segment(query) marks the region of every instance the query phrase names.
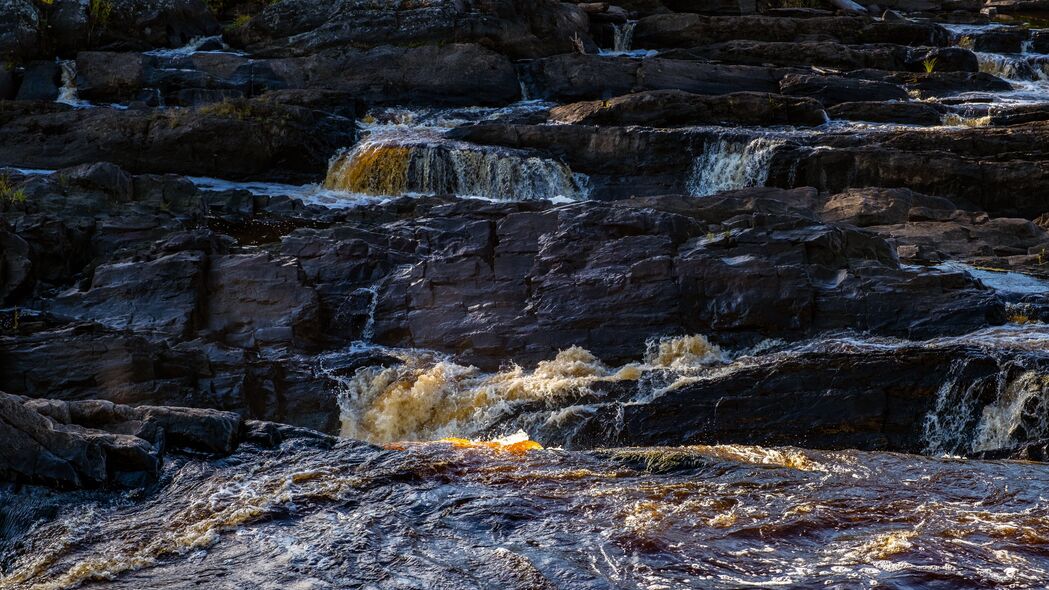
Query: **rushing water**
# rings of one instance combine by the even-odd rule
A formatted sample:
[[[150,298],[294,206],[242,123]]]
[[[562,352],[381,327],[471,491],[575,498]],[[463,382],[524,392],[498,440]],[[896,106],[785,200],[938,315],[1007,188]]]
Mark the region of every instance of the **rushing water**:
[[[769,166],[777,148],[783,146],[787,141],[778,137],[761,136],[754,138],[737,138],[722,136],[709,141],[701,155],[696,158],[688,174],[687,187],[689,194],[693,196],[709,196],[719,192],[757,186],[764,186],[769,176]]]
[[[58,516],[22,537],[18,552],[1,555],[3,590],[70,588],[88,580],[113,589],[166,588],[518,588],[522,589],[811,587],[970,588],[1039,588],[1049,575],[1049,471],[1039,465],[926,458],[891,454],[736,446],[624,449],[580,453],[554,450],[509,451],[457,442],[394,445],[382,450],[346,441],[329,450],[294,441],[273,452],[246,448],[222,462],[178,459],[167,464],[162,484],[146,492],[115,497],[23,491],[17,499],[23,512],[55,510]],[[15,516],[7,534],[19,527]]]

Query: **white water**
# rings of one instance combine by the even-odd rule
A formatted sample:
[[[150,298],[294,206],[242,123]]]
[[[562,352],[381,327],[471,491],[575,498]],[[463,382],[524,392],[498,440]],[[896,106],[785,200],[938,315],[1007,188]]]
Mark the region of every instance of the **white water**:
[[[1016,272],[1000,271],[981,269],[960,262],[948,262],[934,267],[941,270],[950,271],[962,271],[979,280],[987,286],[1002,293],[1018,295],[1030,295],[1049,294],[1049,282]]]
[[[190,40],[186,45],[177,48],[157,49],[145,52],[144,55],[169,58],[188,57],[197,53],[222,53],[234,55],[248,55],[244,52],[231,50],[223,41],[221,36],[212,36],[208,37],[196,37]],[[220,42],[223,49],[219,50],[201,51],[200,49],[204,44],[209,42]]]
[[[397,125],[371,128],[371,134],[352,149],[336,157],[331,163],[325,185],[328,189],[353,193],[382,196],[449,194],[461,197],[505,201],[545,200],[562,201],[586,200],[588,193],[588,177],[574,173],[564,163],[520,150],[478,145],[444,138],[442,129],[433,127],[409,127]]]
[[[634,32],[637,25],[637,21],[629,21],[621,25],[614,25],[614,30],[613,51],[618,52],[627,52],[631,51],[632,47]]]
[[[693,162],[687,181],[687,190],[691,196],[708,196],[724,191],[760,186],[764,186],[768,178],[770,164],[776,149],[787,143],[782,139],[762,136],[752,140],[721,137],[705,146],[704,153]]]
[[[301,200],[305,205],[318,205],[333,209],[348,208],[375,202],[379,199],[373,196],[365,195],[355,195],[340,191],[327,190],[318,184],[296,185],[262,182],[238,182],[206,177],[186,177],[199,189],[211,191],[245,190],[255,195],[272,197],[283,196]]]
[[[78,92],[76,84],[77,75],[76,64],[74,60],[58,60],[58,64],[61,70],[62,85],[59,91],[59,95],[56,102],[78,108],[88,108],[92,106],[89,102],[81,100],[78,96]]]
[[[972,448],[974,452],[1013,448],[1025,441],[1042,439],[1049,436],[1049,377],[1032,371],[1024,373],[1006,386],[996,401],[983,408],[980,421],[976,428]]]

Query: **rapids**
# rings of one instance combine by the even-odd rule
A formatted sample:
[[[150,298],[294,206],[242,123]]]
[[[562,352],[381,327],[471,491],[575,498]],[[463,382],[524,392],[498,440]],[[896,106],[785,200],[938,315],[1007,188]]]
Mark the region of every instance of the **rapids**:
[[[446,442],[398,445],[387,450],[343,440],[331,448],[294,441],[273,452],[247,448],[220,462],[184,458],[167,464],[160,486],[118,497],[102,494],[2,490],[3,535],[19,550],[0,555],[2,590],[46,590],[75,587],[86,582],[112,589],[164,588],[522,588],[622,588],[859,587],[1028,588],[1040,586],[1049,574],[1049,473],[1042,466],[848,451],[830,452],[728,445],[573,452],[541,449],[518,453]],[[55,514],[48,523],[25,529],[33,514]]]

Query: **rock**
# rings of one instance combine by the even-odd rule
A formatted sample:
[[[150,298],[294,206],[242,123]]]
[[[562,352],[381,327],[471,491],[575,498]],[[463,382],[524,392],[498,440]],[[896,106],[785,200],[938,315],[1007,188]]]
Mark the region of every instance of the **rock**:
[[[919,72],[924,70],[924,61],[935,58],[938,72],[955,71],[979,72],[978,59],[972,51],[955,47],[947,48],[912,47],[889,44],[848,45],[829,42],[777,42],[742,40],[735,40],[685,49],[674,49],[661,52],[660,57],[671,59],[704,59],[728,63],[766,66],[770,65],[805,68],[813,67],[830,68],[848,71],[861,69],[898,70]]]
[[[86,430],[55,422],[24,405],[24,398],[0,393],[0,434],[5,442],[6,450],[0,460],[0,478],[9,481],[49,485],[66,488],[93,487],[107,484],[138,483],[154,479],[159,471],[158,452],[148,442],[133,436]]]
[[[333,47],[351,47],[369,49],[385,45],[414,46],[442,46],[454,43],[483,43],[514,59],[533,58],[574,51],[573,37],[579,37],[589,51],[595,49],[587,33],[589,22],[585,12],[577,6],[552,0],[497,0],[473,5],[445,0],[424,0],[394,7],[358,0],[287,0],[265,8],[245,26],[233,31],[233,37],[253,53],[267,55],[294,53],[305,54]]]
[[[880,101],[909,101],[909,96],[900,86],[893,84],[834,76],[818,76],[790,74],[783,78],[780,84],[780,90],[784,95],[808,97],[814,98],[826,106],[831,106],[843,103],[869,100]]]
[[[610,362],[629,360],[654,334],[703,333],[742,344],[752,338],[781,337],[848,326],[878,333],[915,335],[951,326],[960,333],[1001,317],[1000,302],[960,275],[928,275],[900,269],[890,246],[869,234],[820,224],[786,205],[799,197],[774,191],[744,192],[719,198],[654,198],[618,204],[585,203],[548,212],[524,212],[509,216],[494,227],[496,249],[457,250],[455,256],[433,255],[392,277],[382,288],[376,312],[375,339],[382,344],[428,348],[457,353],[466,362],[493,369],[510,358],[523,364],[550,357],[558,350],[577,343]]]
[[[26,67],[16,98],[17,100],[34,101],[53,101],[58,98],[60,81],[60,70],[54,62],[36,62]]]
[[[0,0],[0,13],[5,17],[0,25],[0,57],[5,61],[17,58],[35,57],[39,48],[39,38],[40,16],[32,0]]]
[[[981,52],[998,53],[1021,53],[1023,44],[1029,34],[1021,27],[1001,27],[964,35],[959,41],[959,45]]]
[[[354,143],[354,125],[342,116],[286,102],[283,94],[275,93],[250,100],[231,101],[193,109],[171,109],[157,113],[132,110],[91,109],[72,110],[49,104],[35,104],[6,109],[0,117],[0,161],[33,168],[60,168],[88,162],[110,161],[132,172],[170,172],[230,178],[267,178],[273,180],[315,179],[322,174],[331,155],[339,148]]]
[[[994,383],[1000,368],[990,354],[960,344],[927,346],[917,345],[853,351],[822,351],[785,355],[771,355],[752,365],[740,364],[711,376],[673,387],[652,403],[608,404],[588,416],[577,415],[561,428],[575,433],[574,444],[584,447],[710,444],[798,445],[807,448],[850,448],[912,452],[925,452],[925,416],[935,408],[944,375],[956,360],[965,358],[964,383],[973,383],[972,397],[985,403],[995,398]],[[623,425],[617,429],[606,428],[610,420]],[[621,412],[622,422],[613,416]]]
[[[11,232],[0,224],[0,305],[18,295],[23,288],[29,284],[32,268],[32,262],[30,258],[30,248],[28,243],[18,235]]]
[[[936,126],[942,123],[944,113],[934,105],[917,102],[847,102],[834,105],[826,110],[831,119],[908,124],[928,126]]]
[[[238,414],[230,412],[221,412],[213,410],[190,408],[140,406],[133,409],[132,414],[136,419],[153,422],[163,429],[166,441],[171,445],[212,453],[225,455],[233,452],[238,444],[242,420]]]
[[[595,101],[571,104],[551,109],[550,120],[561,123],[592,125],[641,125],[664,127],[714,124],[725,125],[754,125],[759,126],[782,125],[815,126],[825,123],[825,115],[821,106],[814,100],[759,93],[737,93],[718,96],[703,96],[675,90],[636,93],[604,101]]]
[[[908,91],[921,99],[954,95],[963,92],[1000,92],[1012,90],[1012,85],[1006,81],[987,73],[955,72],[911,73],[877,71],[873,70],[861,70],[848,73],[845,77],[901,85]]]
[[[203,0],[112,0],[106,22],[94,31],[93,47],[128,50],[138,50],[162,47],[182,47],[195,38],[221,34],[221,28]]]
[[[702,63],[686,60],[649,59],[637,60],[627,58],[572,54],[532,61],[524,66],[521,71],[530,97],[566,102],[607,98],[645,90],[679,90],[697,94],[716,95],[740,92],[759,92],[774,93],[778,91],[778,82],[784,72],[776,69],[747,66],[730,66]]]
[[[307,345],[316,339],[319,331],[319,303],[316,292],[304,284],[305,278],[301,269],[294,260],[272,258],[264,254],[213,257],[208,270],[207,281],[208,299],[204,326],[223,340],[236,346],[249,347],[283,344]]]
[[[204,291],[205,255],[200,252],[182,252],[148,261],[131,261],[100,266],[95,270],[90,289],[84,292],[69,292],[56,298],[50,308],[53,313],[79,320],[93,320],[116,330],[129,329],[139,333],[162,333],[176,337],[188,336],[199,322]]]
[[[921,23],[877,21],[868,17],[836,17],[798,18],[755,16],[725,17],[708,17],[691,14],[651,15],[639,21],[634,38],[636,46],[652,49],[690,47],[736,40],[779,42],[832,41],[845,44],[890,43],[899,45],[943,47],[949,45],[950,37],[947,31],[937,25]]]

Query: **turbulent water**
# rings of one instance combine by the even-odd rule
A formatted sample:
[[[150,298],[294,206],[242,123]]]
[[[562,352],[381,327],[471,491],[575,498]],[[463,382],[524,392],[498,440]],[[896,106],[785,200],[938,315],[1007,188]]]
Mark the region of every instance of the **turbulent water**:
[[[770,162],[777,149],[787,142],[781,138],[761,136],[756,138],[718,137],[707,144],[702,155],[697,157],[688,175],[687,186],[688,192],[693,196],[709,196],[719,192],[757,186],[764,186],[768,179]]]
[[[346,441],[329,450],[290,442],[278,451],[243,450],[221,463],[181,460],[167,465],[163,483],[152,491],[111,499],[82,494],[63,498],[44,493],[20,500],[24,511],[54,509],[59,517],[26,536],[20,557],[4,556],[3,590],[67,588],[99,579],[106,588],[458,588],[624,588],[857,587],[1041,588],[1049,573],[1049,470],[1034,465],[937,459],[889,454],[732,446],[631,449],[590,452],[543,450],[515,452],[458,443],[400,444],[381,450]]]

